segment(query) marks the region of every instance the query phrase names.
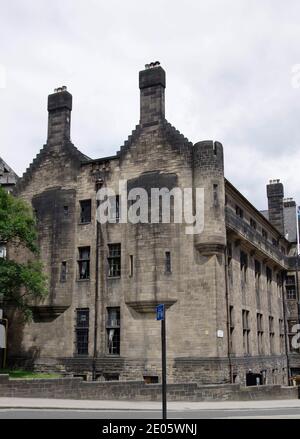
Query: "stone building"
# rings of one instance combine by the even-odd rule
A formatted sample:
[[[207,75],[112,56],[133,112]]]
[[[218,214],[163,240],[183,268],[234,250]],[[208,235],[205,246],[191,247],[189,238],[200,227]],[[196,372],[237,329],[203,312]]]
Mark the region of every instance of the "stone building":
[[[17,175],[0,156],[0,186],[4,187],[7,191],[11,192],[15,185],[18,179]]]
[[[209,383],[244,382],[257,374],[261,383],[286,383],[288,375],[288,347],[285,328],[286,323],[284,293],[292,243],[284,235],[283,197],[276,192],[281,186],[276,183],[268,185],[269,219],[256,209],[224,176],[223,148],[220,142],[204,140],[193,145],[165,119],[165,72],[158,63],[152,63],[139,73],[140,103],[140,121],[116,155],[92,160],[77,150],[70,140],[72,97],[65,87],[60,88],[48,97],[48,141],[17,184],[15,194],[31,202],[38,220],[41,256],[49,278],[49,297],[42,303],[33,304],[34,321],[13,331],[9,351],[10,361],[40,369],[58,369],[74,374],[108,380],[144,380],[149,383],[159,381],[161,370],[160,325],[154,317],[157,304],[164,303],[167,308],[167,362],[169,382],[190,382]],[[115,223],[100,224],[96,219],[97,200],[96,193],[101,188],[112,188],[118,194],[120,180],[127,180],[127,189],[142,188],[149,192],[153,188],[204,188],[204,228],[201,233],[186,234],[186,223],[122,223],[119,217],[119,203],[115,211]]]

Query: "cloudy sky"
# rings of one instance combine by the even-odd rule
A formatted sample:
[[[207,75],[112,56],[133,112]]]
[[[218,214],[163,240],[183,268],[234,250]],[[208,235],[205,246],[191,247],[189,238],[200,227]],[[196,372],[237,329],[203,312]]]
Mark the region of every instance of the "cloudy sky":
[[[209,139],[219,140],[224,144],[226,177],[261,210],[266,207],[265,186],[269,179],[279,178],[285,183],[285,196],[293,196],[300,204],[300,88],[292,68],[300,64],[300,2],[296,0],[184,0],[129,0],[125,1],[117,0],[12,0],[8,2],[1,0],[0,27],[0,154],[20,176],[46,141],[47,121],[46,103],[48,94],[57,86],[66,85],[73,95],[72,140],[81,151],[93,158],[114,154],[139,120],[138,71],[151,61],[159,60],[167,73],[166,118],[193,142]]]

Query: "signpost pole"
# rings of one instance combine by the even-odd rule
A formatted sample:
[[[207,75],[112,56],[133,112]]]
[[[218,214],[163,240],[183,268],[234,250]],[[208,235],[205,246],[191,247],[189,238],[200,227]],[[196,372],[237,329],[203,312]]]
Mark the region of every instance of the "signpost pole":
[[[167,419],[167,377],[166,368],[167,370],[166,363],[166,318],[165,305],[161,304],[156,307],[156,319],[161,321],[161,337],[162,359],[162,419]]]
[[[165,313],[165,309],[164,311],[164,315],[162,320],[161,321],[161,330],[162,352],[162,419],[167,419],[167,403],[166,382],[166,326]]]

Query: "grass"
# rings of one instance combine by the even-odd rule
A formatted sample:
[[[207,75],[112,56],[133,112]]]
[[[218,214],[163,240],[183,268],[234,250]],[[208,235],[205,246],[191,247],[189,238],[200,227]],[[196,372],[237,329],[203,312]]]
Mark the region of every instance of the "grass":
[[[12,379],[42,379],[59,378],[62,376],[61,375],[57,373],[42,373],[30,371],[14,369],[13,370],[7,369],[0,369],[0,373],[3,374],[9,374],[9,378]]]

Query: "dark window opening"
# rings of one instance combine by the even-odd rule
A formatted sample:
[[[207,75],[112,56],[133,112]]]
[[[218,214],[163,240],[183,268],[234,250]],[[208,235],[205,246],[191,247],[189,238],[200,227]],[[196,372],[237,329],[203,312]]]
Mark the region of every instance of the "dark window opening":
[[[88,355],[88,350],[89,328],[89,310],[88,308],[84,308],[82,309],[77,309],[76,312],[76,330],[75,328],[76,336],[76,354],[79,355]]]
[[[229,284],[232,285],[233,283],[233,274],[232,257],[232,245],[231,243],[227,243],[227,256],[228,270],[228,274]]]
[[[233,353],[234,351],[234,332],[235,328],[234,315],[234,308],[235,307],[231,306],[229,308],[229,312],[230,330],[230,344],[229,349],[230,347],[230,353]]]
[[[283,353],[285,352],[285,332],[284,323],[283,319],[279,319],[279,324],[280,342],[280,352]]]
[[[264,229],[262,229],[262,233],[263,239],[264,237],[267,241],[268,237],[268,234],[266,230]]]
[[[109,269],[108,276],[111,277],[120,277],[121,275],[121,244],[117,243],[119,244],[108,244],[109,252],[108,261]]]
[[[255,288],[256,296],[257,308],[260,308],[260,291],[261,273],[261,264],[259,261],[255,260]]]
[[[168,250],[166,253],[165,251],[165,273],[171,273],[171,254]]]
[[[270,346],[270,352],[271,354],[274,353],[274,340],[275,336],[274,327],[274,319],[271,315],[269,318],[269,328]]]
[[[130,267],[129,268],[129,276],[132,277],[133,277],[133,255],[130,255],[129,260]]]
[[[84,201],[80,201],[80,223],[90,223],[91,221],[91,200],[82,200]]]
[[[247,282],[247,274],[248,262],[248,258],[247,254],[242,251],[240,253],[240,261],[241,279],[241,287],[243,294],[245,291],[245,286]]]
[[[83,381],[87,381],[87,374],[73,374],[73,377],[76,378],[82,378]]]
[[[255,220],[251,218],[250,219],[250,225],[255,231],[257,228],[257,224]]]
[[[143,376],[145,384],[155,384],[159,383],[159,379],[158,376]]]
[[[79,279],[81,280],[90,278],[90,247],[80,247],[79,250],[78,268],[79,270]]]
[[[243,334],[243,346],[244,354],[249,354],[250,352],[250,341],[249,339],[250,335],[249,316],[249,311],[245,310],[242,310],[242,314]]]
[[[263,327],[263,315],[259,313],[257,313],[257,334],[258,350],[258,354],[260,354],[260,355],[264,353],[263,350],[263,332],[264,334]]]
[[[218,184],[213,184],[213,203],[214,207],[217,207],[219,205],[218,188]]]
[[[242,220],[244,216],[244,213],[242,209],[237,205],[236,206],[236,215],[240,217]]]
[[[266,272],[267,282],[270,283],[272,282],[272,269],[271,269],[268,267],[266,267]]]
[[[105,381],[119,381],[119,374],[103,374]]]
[[[64,212],[64,215],[67,216],[69,215],[69,207],[68,206],[64,206],[63,208]]]
[[[64,260],[61,264],[61,268],[60,279],[61,282],[65,282],[67,279],[67,262],[65,261]]]
[[[120,307],[108,307],[107,310],[107,321],[106,325],[107,337],[107,343],[108,353],[112,355],[120,355]]]

